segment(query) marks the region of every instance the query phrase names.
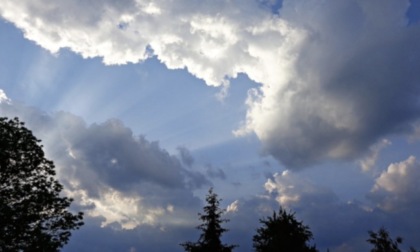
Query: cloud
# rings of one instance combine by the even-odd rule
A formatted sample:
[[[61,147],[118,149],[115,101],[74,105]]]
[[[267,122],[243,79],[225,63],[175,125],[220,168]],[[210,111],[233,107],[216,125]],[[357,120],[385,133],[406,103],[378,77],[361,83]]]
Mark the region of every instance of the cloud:
[[[86,125],[83,119],[67,112],[58,112],[50,115],[33,108],[11,102],[7,103],[1,102],[0,107],[1,115],[11,117],[19,117],[34,133],[43,143],[47,157],[54,161],[60,182],[65,186],[65,192],[75,199],[75,204],[89,216],[102,218],[102,226],[116,225],[126,229],[132,229],[144,225],[170,225],[174,222],[188,222],[193,206],[199,207],[200,200],[193,196],[192,188],[198,188],[209,182],[204,175],[194,171],[189,171],[184,168],[179,160],[160,147],[157,142],[150,142],[141,136],[136,137],[131,130],[115,119],[99,124]]]
[[[415,142],[419,140],[420,140],[420,121],[417,121],[417,122],[413,124],[413,130],[412,135],[409,136],[409,141],[411,142]]]
[[[227,179],[226,178],[226,174],[225,173],[222,169],[218,168],[214,168],[211,164],[207,164],[209,165],[206,165],[206,173],[208,177],[213,178],[217,178],[223,180]]]
[[[239,207],[239,202],[240,201],[236,200],[235,201],[228,205],[226,209],[226,212],[237,212]]]
[[[406,210],[417,209],[420,205],[420,190],[418,186],[418,182],[420,178],[420,164],[413,155],[403,161],[396,163],[390,164],[386,170],[375,180],[375,183],[369,195],[370,198],[376,203],[378,207],[386,211],[397,212]]]
[[[10,100],[2,89],[0,89],[0,103],[9,103],[10,101]]]
[[[68,48],[80,54],[84,57],[102,57],[105,64],[122,64],[142,61],[154,54],[171,69],[178,68],[186,68],[197,77],[205,80],[208,84],[217,86],[226,82],[225,75],[236,76],[241,67],[241,63],[235,64],[236,59],[230,56],[240,53],[244,59],[254,59],[247,51],[247,46],[240,41],[243,37],[242,33],[249,34],[242,26],[243,22],[249,23],[252,28],[252,23],[267,14],[259,7],[257,2],[247,0],[236,6],[233,2],[217,1],[203,1],[197,3],[186,0],[169,3],[165,1],[157,1],[151,2],[142,0],[117,2],[110,0],[92,3],[86,6],[70,1],[54,3],[23,1],[17,4],[12,1],[5,2],[0,9],[1,16],[23,30],[26,37],[34,41],[51,52],[56,53],[62,48]],[[253,15],[242,16],[248,12]]]
[[[288,77],[275,86],[265,86],[250,96],[247,127],[255,132],[262,141],[267,152],[273,155],[288,167],[302,167],[312,165],[327,159],[351,159],[359,156],[382,137],[392,133],[408,133],[412,122],[418,119],[419,109],[416,102],[419,92],[418,83],[420,76],[414,69],[418,56],[413,57],[417,52],[420,39],[420,27],[406,27],[404,14],[408,2],[400,1],[373,2],[357,1],[345,1],[317,4],[313,1],[285,2],[279,15],[306,32],[306,37],[299,45],[299,50]]]
[[[404,237],[404,247],[413,246],[419,246],[418,239],[413,234],[418,233],[419,224],[416,210],[420,205],[420,193],[416,187],[420,174],[420,165],[416,157],[411,156],[400,162],[392,163],[377,177],[372,181],[372,189],[366,193],[366,197],[344,202],[332,191],[315,183],[309,178],[303,177],[302,173],[287,171],[276,173],[269,177],[264,185],[267,192],[257,202],[266,202],[275,201],[279,205],[295,211],[297,217],[310,227],[314,235],[314,240],[321,251],[328,248],[333,251],[365,251],[369,249],[366,239],[368,230],[376,230],[382,226],[386,227],[392,234]],[[244,212],[250,213],[251,206],[246,204],[248,200],[239,200],[238,212],[231,212],[239,215]],[[258,212],[254,215],[261,216],[262,212]],[[253,199],[254,207],[258,205]],[[275,205],[272,209],[276,210]]]
[[[325,2],[309,1],[242,1],[240,5],[233,1],[203,1],[197,2],[185,0],[175,2],[134,0],[120,1],[104,1],[82,4],[72,1],[44,2],[4,0],[0,8],[0,15],[21,29],[26,37],[55,54],[62,48],[67,48],[86,57],[102,57],[105,64],[121,64],[143,61],[154,55],[170,69],[185,69],[211,86],[228,85],[228,79],[244,72],[251,79],[262,85],[258,88],[249,90],[247,115],[243,125],[236,133],[254,132],[262,142],[265,151],[290,168],[299,168],[313,165],[328,159],[353,159],[359,157],[376,142],[392,133],[405,134],[412,130],[409,125],[419,119],[418,98],[420,74],[415,68],[420,62],[420,27],[415,24],[408,25],[406,14],[410,4],[409,0],[365,1],[329,1]],[[272,11],[280,6],[279,11]]]
[[[367,250],[366,242],[367,230],[378,225],[379,219],[376,213],[373,213],[362,204],[357,202],[341,202],[333,192],[315,184],[310,181],[299,176],[299,174],[290,172],[285,172],[281,174],[275,174],[265,182],[266,193],[236,200],[227,206],[228,211],[226,215],[231,221],[226,225],[230,232],[225,235],[231,235],[233,241],[240,241],[240,248],[245,250],[252,247],[252,238],[257,228],[261,226],[258,220],[272,215],[274,211],[278,211],[280,206],[295,213],[295,217],[309,227],[314,235],[314,242],[320,251],[325,251],[328,249],[336,251],[342,251],[337,248],[345,246],[350,248],[350,251],[360,251]]]
[[[412,172],[405,175],[414,175],[413,157],[403,162],[389,166],[400,166],[395,173],[395,167],[384,172],[376,181],[374,188],[369,196],[361,201],[355,200],[344,202],[332,191],[316,184],[306,178],[301,177],[299,173],[287,171],[275,174],[265,182],[265,188],[267,192],[266,201],[273,199],[281,206],[296,212],[296,217],[309,226],[314,235],[314,240],[320,250],[330,249],[334,251],[365,251],[369,249],[366,241],[368,230],[375,230],[382,226],[387,227],[391,232],[405,237],[408,245],[415,245],[417,239],[411,234],[416,232],[419,224],[415,219],[415,211],[418,207],[418,192],[412,188],[413,182],[419,180],[417,175],[410,181],[401,181],[402,166],[410,166]],[[376,197],[381,195],[377,188],[382,191],[384,186],[389,190],[393,185],[395,190],[389,192],[392,196],[394,206],[404,203],[406,212],[395,212],[387,210],[380,203],[390,198]],[[243,203],[238,212],[244,210]],[[389,178],[389,173],[393,174],[392,179]],[[396,191],[395,187],[404,188]],[[404,183],[407,182],[410,186]]]
[[[368,171],[375,167],[377,161],[379,157],[380,152],[385,148],[391,144],[390,140],[384,139],[383,140],[376,144],[372,146],[371,147],[369,152],[367,156],[359,161],[360,166],[363,171]]]
[[[189,167],[191,167],[194,162],[194,159],[189,150],[185,147],[184,147],[181,146],[176,149],[179,151],[180,157],[182,162]]]
[[[272,178],[269,178],[264,185],[265,189],[274,196],[279,205],[288,208],[299,208],[301,204],[310,205],[313,207],[316,205],[327,205],[338,200],[334,193],[329,189],[316,186],[309,181],[300,177],[296,174],[287,170],[280,173],[275,173]]]

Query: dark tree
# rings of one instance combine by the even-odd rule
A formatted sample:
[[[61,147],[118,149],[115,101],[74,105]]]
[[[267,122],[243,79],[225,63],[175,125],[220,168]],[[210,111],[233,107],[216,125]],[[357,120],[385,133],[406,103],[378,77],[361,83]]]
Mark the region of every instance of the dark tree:
[[[59,195],[63,187],[55,178],[54,163],[46,159],[39,140],[34,137],[31,131],[26,128],[17,118],[10,120],[6,118],[0,118],[0,251],[56,251],[68,242],[72,230],[77,229],[82,225],[83,213],[73,214],[67,210],[73,200]]]
[[[398,245],[402,243],[402,239],[401,237],[397,237],[394,241],[389,235],[388,231],[383,227],[379,229],[377,233],[372,231],[368,231],[370,238],[366,241],[373,245],[373,248],[369,251],[374,252],[401,252],[401,251],[398,246]]]
[[[219,208],[220,201],[217,196],[210,187],[209,193],[206,197],[207,205],[203,208],[204,212],[203,214],[199,214],[199,218],[203,223],[196,228],[202,231],[202,233],[198,241],[194,243],[192,242],[187,242],[180,245],[184,247],[185,251],[192,252],[229,252],[238,246],[234,245],[227,245],[222,243],[220,238],[224,232],[229,230],[222,228],[221,223],[229,221],[221,218],[225,210]]]
[[[283,251],[287,252],[289,251],[298,252],[316,252],[317,250],[315,246],[308,245],[308,242],[314,237],[308,226],[303,225],[303,224],[295,219],[294,213],[287,212],[280,207],[279,213],[273,212],[273,216],[266,219],[260,219],[261,227],[257,229],[257,234],[253,236],[253,246],[256,252],[262,252]]]

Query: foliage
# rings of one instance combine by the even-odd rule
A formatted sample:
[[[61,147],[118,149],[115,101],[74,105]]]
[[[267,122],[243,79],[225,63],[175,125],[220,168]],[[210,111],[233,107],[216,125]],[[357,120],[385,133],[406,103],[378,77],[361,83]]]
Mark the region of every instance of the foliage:
[[[221,223],[229,221],[225,219],[220,219],[225,210],[219,208],[220,201],[217,197],[217,193],[216,195],[211,187],[207,196],[206,197],[207,205],[203,208],[204,212],[203,214],[199,214],[199,218],[203,223],[196,228],[202,231],[202,233],[198,241],[194,243],[192,242],[187,242],[180,245],[184,247],[185,251],[194,252],[229,252],[238,246],[234,245],[230,245],[222,244],[220,238],[224,232],[229,231],[222,227]]]
[[[77,229],[82,225],[83,213],[73,214],[67,210],[73,200],[59,195],[63,188],[61,184],[54,178],[55,174],[53,162],[46,159],[39,140],[34,137],[31,131],[26,128],[17,118],[10,120],[6,118],[0,118],[0,251],[56,251],[68,242],[71,230]]]
[[[256,252],[261,252],[281,251],[308,252],[316,252],[317,250],[314,246],[310,246],[307,244],[313,237],[312,233],[308,227],[295,219],[294,213],[287,212],[280,207],[279,213],[273,212],[273,216],[266,219],[260,219],[260,222],[263,226],[257,229],[257,234],[253,238],[253,246]]]
[[[368,242],[374,246],[371,250],[371,252],[401,252],[401,251],[398,246],[398,245],[402,243],[402,239],[401,237],[397,237],[394,241],[389,235],[388,231],[384,228],[383,227],[379,229],[377,233],[372,231],[368,231],[370,238],[366,241]],[[413,249],[410,250],[413,251]]]

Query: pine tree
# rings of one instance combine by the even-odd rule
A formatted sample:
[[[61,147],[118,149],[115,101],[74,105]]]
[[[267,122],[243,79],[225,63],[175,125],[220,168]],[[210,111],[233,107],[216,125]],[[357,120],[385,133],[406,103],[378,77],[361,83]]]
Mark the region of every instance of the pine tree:
[[[199,218],[203,223],[196,228],[202,231],[202,233],[198,241],[193,243],[194,242],[187,242],[180,245],[184,247],[185,251],[192,252],[231,252],[237,245],[230,245],[222,244],[220,237],[221,237],[223,233],[229,231],[221,226],[221,223],[229,221],[221,218],[225,210],[219,208],[220,201],[217,197],[217,193],[216,195],[211,187],[207,196],[206,197],[207,205],[203,208],[204,212],[203,214],[199,214]]]

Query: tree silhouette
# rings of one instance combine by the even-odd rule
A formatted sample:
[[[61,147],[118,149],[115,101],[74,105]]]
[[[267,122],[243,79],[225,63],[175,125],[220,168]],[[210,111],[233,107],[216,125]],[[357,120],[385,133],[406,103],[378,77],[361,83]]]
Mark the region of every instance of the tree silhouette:
[[[220,238],[222,234],[229,230],[222,228],[221,223],[229,221],[225,219],[220,219],[225,210],[219,208],[220,201],[217,197],[217,193],[216,195],[211,187],[207,196],[206,197],[207,205],[203,208],[204,212],[203,214],[199,214],[199,218],[203,223],[196,228],[202,231],[202,233],[198,241],[193,243],[194,242],[187,242],[180,245],[184,247],[185,251],[194,252],[229,252],[238,246],[234,245],[230,245],[222,244]]]
[[[73,214],[67,210],[73,199],[58,196],[64,187],[54,178],[55,174],[53,162],[46,159],[39,140],[34,137],[31,131],[26,128],[17,118],[10,120],[6,118],[0,118],[0,251],[56,251],[68,242],[71,230],[77,229],[82,225],[83,213]]]
[[[389,232],[383,227],[381,227],[378,231],[377,233],[372,231],[368,231],[370,238],[366,241],[368,242],[374,246],[371,250],[371,252],[401,252],[401,251],[398,246],[398,245],[402,243],[402,238],[398,236],[395,240],[395,241],[389,236]]]
[[[286,212],[284,209],[280,208],[279,213],[273,212],[273,216],[266,219],[260,219],[260,222],[263,226],[257,229],[257,234],[253,236],[253,246],[256,252],[288,251],[299,252],[316,252],[317,250],[315,246],[309,246],[308,242],[312,239],[313,235],[308,226],[303,225],[303,224],[295,219],[294,213]]]

